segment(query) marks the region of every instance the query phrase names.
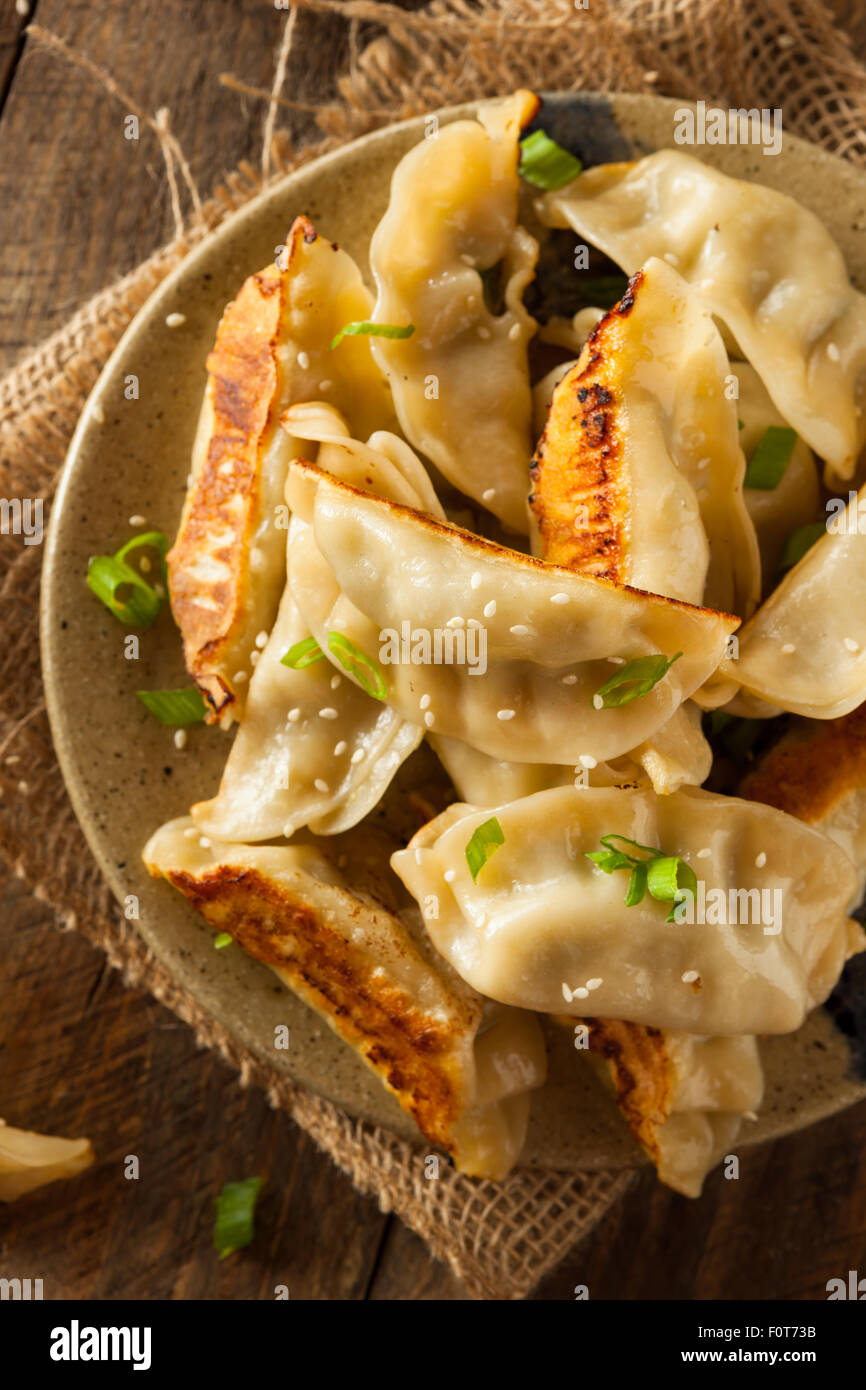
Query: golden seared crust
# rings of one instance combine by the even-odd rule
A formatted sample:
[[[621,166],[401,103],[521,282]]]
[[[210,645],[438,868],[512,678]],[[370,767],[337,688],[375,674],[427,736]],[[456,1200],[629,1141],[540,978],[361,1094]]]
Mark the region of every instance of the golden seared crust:
[[[620,1021],[585,1019],[589,1034],[589,1049],[605,1060],[614,1089],[617,1104],[635,1137],[657,1166],[661,1155],[656,1130],[665,1124],[671,1109],[673,1074],[663,1032],[651,1027]]]
[[[629,522],[624,433],[621,409],[623,390],[621,341],[624,321],[631,311],[644,273],[638,272],[631,280],[625,296],[593,329],[576,364],[556,386],[545,428],[531,465],[533,492],[530,500],[545,561],[585,574],[625,583]]]
[[[281,273],[274,265],[248,278],[222,317],[207,365],[210,378],[205,412],[210,411],[209,439],[203,459],[190,491],[177,539],[167,558],[172,609],[183,638],[187,669],[205,694],[213,719],[235,699],[224,678],[215,669],[235,627],[244,620],[250,541],[256,518],[260,444],[268,426],[277,383],[275,350],[281,315]]]
[[[800,721],[793,725],[744,778],[738,794],[747,799],[771,805],[813,825],[823,820],[847,794],[866,787],[866,705],[862,705],[844,717],[827,721]]]
[[[406,991],[375,969],[371,957],[328,924],[325,918],[281,883],[253,869],[222,865],[195,875],[174,868],[165,874],[215,930],[227,931],[250,955],[277,971],[302,998],[327,1018],[335,1030],[359,1052],[431,1142],[454,1154],[452,1131],[464,1105],[453,1043],[459,1023],[471,1024],[442,1010],[425,1012]],[[365,908],[360,902],[348,910],[363,932]],[[405,951],[414,951],[407,936]]]

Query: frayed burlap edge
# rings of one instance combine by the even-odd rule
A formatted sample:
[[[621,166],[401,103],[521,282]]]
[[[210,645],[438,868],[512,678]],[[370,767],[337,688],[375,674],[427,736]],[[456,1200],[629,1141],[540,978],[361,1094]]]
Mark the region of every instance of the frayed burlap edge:
[[[273,180],[335,145],[393,119],[525,84],[549,89],[662,90],[728,105],[783,105],[787,125],[860,163],[866,162],[866,74],[818,0],[770,1],[758,13],[743,0],[696,0],[684,10],[677,0],[625,0],[613,12],[600,0],[578,15],[569,0],[437,0],[415,15],[367,0],[298,0],[298,9],[342,13],[352,21],[349,68],[338,81],[339,101],[322,107],[317,119],[326,139],[295,153],[278,130],[268,142],[263,164]],[[78,930],[102,949],[129,984],[147,989],[193,1027],[201,1044],[216,1049],[238,1072],[242,1084],[261,1084],[273,1105],[287,1111],[353,1180],[420,1234],[435,1255],[447,1261],[475,1298],[522,1298],[598,1220],[633,1180],[630,1172],[573,1174],[522,1169],[501,1184],[473,1181],[447,1168],[437,1182],[425,1178],[421,1159],[409,1145],[277,1077],[249,1054],[178,986],[120,915],[84,843],[60,778],[44,711],[38,653],[39,551],[10,541],[0,551],[3,650],[0,654],[0,823],[3,852],[37,897],[54,907],[60,927]],[[228,177],[208,202],[196,202],[194,223],[124,278],[94,298],[0,383],[0,495],[50,498],[81,408],[123,330],[159,283],[208,232],[265,186],[247,163]],[[359,41],[360,25],[371,20],[387,30]],[[155,124],[167,140],[167,119]]]

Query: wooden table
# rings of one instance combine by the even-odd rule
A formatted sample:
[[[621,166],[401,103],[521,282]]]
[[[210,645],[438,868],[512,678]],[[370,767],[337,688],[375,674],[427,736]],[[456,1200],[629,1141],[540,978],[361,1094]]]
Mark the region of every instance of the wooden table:
[[[146,994],[127,989],[81,936],[57,933],[50,914],[9,876],[0,885],[0,1112],[11,1124],[94,1137],[99,1163],[78,1181],[46,1189],[0,1211],[0,1272],[44,1278],[45,1298],[268,1298],[277,1284],[287,1284],[294,1299],[463,1299],[462,1287],[396,1219],[381,1215],[283,1115],[271,1112],[260,1093],[244,1091],[217,1057],[197,1049],[192,1033]],[[0,0],[0,370],[65,321],[80,303],[144,257],[173,230],[162,161],[154,140],[123,141],[124,106],[104,98],[91,79],[28,40],[14,0]],[[575,1283],[586,1283],[592,1298],[823,1298],[827,1279],[866,1267],[866,1104],[795,1137],[745,1156],[738,1182],[713,1174],[700,1201],[689,1202],[657,1187],[649,1173],[539,1291],[539,1299],[571,1298]],[[30,16],[103,64],[148,112],[166,106],[202,191],[243,157],[258,163],[263,107],[218,85],[217,74],[229,68],[253,86],[269,88],[282,16],[265,0],[175,0],[171,3],[107,5],[97,0],[35,0]],[[266,1174],[254,1247],[222,1263],[211,1250],[211,1199],[225,1180]],[[343,26],[312,21],[302,14],[287,90],[320,99],[343,43]],[[123,1158],[131,1152],[140,1156],[141,1176],[134,1184],[123,1177]]]

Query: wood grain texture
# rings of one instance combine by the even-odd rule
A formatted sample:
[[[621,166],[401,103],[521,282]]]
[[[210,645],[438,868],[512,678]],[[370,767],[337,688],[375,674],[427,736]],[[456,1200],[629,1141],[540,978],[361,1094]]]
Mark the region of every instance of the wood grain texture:
[[[126,988],[81,936],[56,932],[50,914],[9,876],[0,885],[0,1114],[12,1124],[93,1138],[98,1160],[90,1172],[0,1209],[0,1275],[44,1278],[46,1298],[271,1298],[282,1283],[294,1299],[461,1300],[466,1293],[416,1236],[359,1195],[303,1133],[255,1092],[244,1091],[219,1059],[198,1049],[190,1031],[147,995]],[[143,258],[172,232],[172,219],[158,145],[146,132],[136,145],[123,140],[123,107],[104,98],[91,79],[24,39],[14,0],[0,0],[0,369],[63,323],[78,304]],[[744,1156],[737,1182],[713,1174],[700,1201],[690,1202],[657,1187],[649,1172],[535,1295],[542,1300],[571,1300],[579,1283],[595,1298],[823,1298],[827,1278],[866,1268],[866,1104],[790,1139]],[[217,85],[217,75],[228,68],[253,85],[269,87],[282,17],[267,0],[174,0],[162,5],[106,5],[96,0],[36,0],[30,15],[108,68],[148,112],[166,105],[202,193],[243,157],[259,164],[263,107]],[[211,1249],[213,1198],[225,1181],[257,1173],[265,1177],[253,1247],[221,1263]],[[299,97],[327,95],[345,37],[342,27],[301,15],[287,89]],[[858,53],[866,50],[866,24],[855,5],[835,0],[859,22]],[[134,1153],[141,1161],[138,1181],[123,1177],[124,1159]],[[292,129],[302,139],[310,121],[299,114]]]

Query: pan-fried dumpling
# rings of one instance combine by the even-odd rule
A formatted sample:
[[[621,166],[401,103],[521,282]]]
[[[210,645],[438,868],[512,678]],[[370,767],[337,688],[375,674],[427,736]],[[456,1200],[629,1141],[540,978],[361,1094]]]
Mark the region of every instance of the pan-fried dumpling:
[[[866,535],[860,531],[860,507],[866,508],[866,486],[839,514],[828,521],[828,530],[804,555],[738,634],[739,656],[722,662],[712,686],[722,694],[733,693],[739,685],[746,694],[779,709],[818,719],[832,719],[848,713],[866,700]]]
[[[539,1011],[585,1015],[590,1007],[598,1016],[702,1035],[789,1032],[799,1027],[809,1009],[827,998],[849,953],[863,947],[862,929],[845,915],[857,881],[848,857],[825,837],[771,807],[688,788],[664,798],[639,788],[555,788],[494,808],[501,841],[473,878],[466,849],[476,831],[491,819],[490,811],[456,804],[419,831],[407,848],[392,855],[391,865],[421,906],[430,938],[466,981],[491,998]],[[706,922],[666,921],[670,904],[646,895],[640,903],[625,906],[628,874],[604,872],[585,856],[614,834],[686,861],[698,876],[697,894],[681,910]]]
[[[777,486],[771,489],[745,488],[743,495],[748,512],[756,532],[760,551],[764,593],[771,591],[777,581],[779,562],[786,542],[793,532],[820,516],[821,498],[818,474],[813,453],[798,436],[783,474]],[[786,422],[776,408],[756,371],[746,362],[731,363],[739,384],[737,411],[741,424],[740,443],[747,459],[751,459],[769,428],[786,428]]]
[[[665,257],[700,294],[710,311],[728,326],[746,359],[754,365],[781,414],[843,480],[851,477],[866,436],[866,298],[851,286],[841,252],[819,218],[787,195],[767,187],[734,179],[682,152],[666,148],[633,163],[608,164],[592,168],[567,185],[538,199],[539,214],[548,225],[569,226],[632,274],[651,256]]]
[[[285,268],[273,265],[247,279],[223,315],[207,365],[209,377],[193,452],[192,475],[177,538],[167,560],[173,613],[183,636],[187,668],[206,698],[210,718],[241,716],[255,638],[274,624],[285,578],[285,531],[278,526],[289,459],[310,450],[279,427],[280,413],[290,404],[327,395],[363,437],[394,422],[390,393],[363,337],[346,338],[338,352],[329,352],[330,340],[347,321],[368,318],[373,301],[352,258],[320,236],[305,217],[295,219],[287,241]]]
[[[313,557],[293,550],[290,580],[294,599],[320,645],[327,646],[327,632],[341,630],[367,660],[378,661],[384,633],[430,635],[465,627],[467,648],[484,645],[486,672],[478,665],[426,664],[424,643],[416,649],[424,664],[405,660],[395,641],[389,654],[399,659],[382,663],[387,702],[412,722],[421,716],[426,727],[468,743],[491,756],[512,761],[578,763],[584,755],[602,761],[619,756],[653,734],[716,666],[737,619],[550,567],[411,510],[366,496],[309,464],[297,461],[291,467],[287,495],[294,514],[309,525],[315,549],[333,574],[329,587]],[[615,707],[600,708],[599,688],[610,680],[616,663],[660,652],[672,657],[684,653],[646,695]],[[342,596],[333,603],[334,585]],[[473,626],[481,633],[470,642]]]
[[[461,120],[446,125],[412,149],[397,166],[392,179],[390,204],[371,241],[370,260],[379,291],[373,319],[380,324],[415,327],[409,338],[372,338],[375,358],[388,376],[401,426],[411,444],[429,458],[452,484],[494,513],[513,531],[527,532],[526,498],[531,447],[531,398],[526,345],[536,325],[522,304],[522,293],[534,274],[538,243],[518,224],[518,145],[521,129],[537,110],[538,98],[523,90],[503,102],[481,105],[477,120]],[[498,293],[503,301],[488,307],[488,296]]]
[[[749,616],[760,593],[760,560],[754,531],[741,496],[745,461],[739,446],[736,405],[725,393],[729,366],[722,340],[708,312],[669,264],[653,258],[631,278],[625,297],[594,328],[575,367],[559,382],[533,464],[533,507],[539,551],[548,561],[656,593]]]
[[[229,755],[217,797],[191,808],[197,825],[207,835],[226,840],[259,841],[292,834],[304,825],[321,835],[346,830],[374,808],[400,765],[423,740],[423,721],[408,723],[395,709],[370,695],[320,656],[301,668],[287,668],[281,658],[312,636],[286,585],[277,620],[253,672],[244,719]],[[424,468],[403,441],[385,431],[376,432],[366,445],[349,437],[348,427],[337,411],[319,401],[290,408],[283,421],[295,438],[319,444],[320,466],[359,487],[444,516]],[[304,525],[294,518],[288,534],[289,562]]]
[[[545,1081],[546,1053],[538,1022],[529,1013],[488,1005],[462,983],[430,947],[410,908],[406,920],[351,892],[328,860],[313,846],[258,847],[203,842],[192,822],[185,818],[164,824],[151,838],[142,856],[150,873],[176,886],[214,929],[227,932],[252,956],[267,965],[353,1047],[415,1121],[428,1140],[447,1151],[461,1170],[474,1176],[502,1179],[519,1156],[528,1120],[529,1092]]]
[[[827,835],[844,849],[857,871],[859,882],[854,901],[860,902],[866,882],[866,704],[836,720],[814,721],[796,718],[788,721],[781,737],[763,754],[741,782],[740,796],[777,807]]]
[[[651,1157],[662,1182],[689,1197],[699,1197],[706,1174],[732,1149],[745,1117],[755,1118],[763,1096],[763,1076],[757,1039],[752,1035],[707,1038],[685,1033],[659,1030],[625,1022],[589,1019],[587,1023],[589,1050],[603,1059],[617,1103],[636,1139]]]

